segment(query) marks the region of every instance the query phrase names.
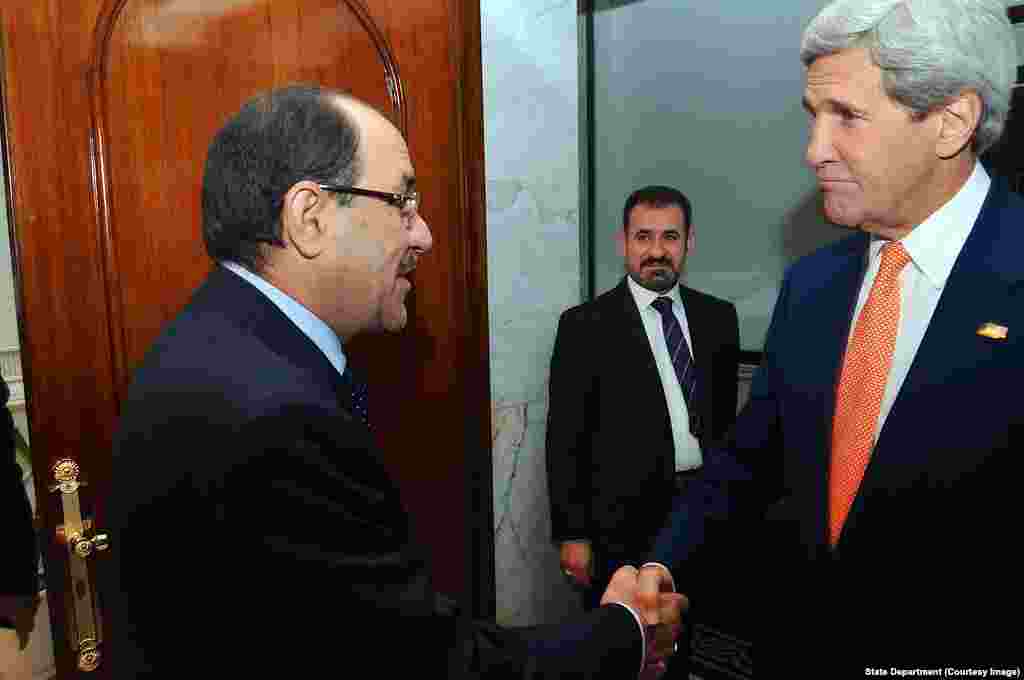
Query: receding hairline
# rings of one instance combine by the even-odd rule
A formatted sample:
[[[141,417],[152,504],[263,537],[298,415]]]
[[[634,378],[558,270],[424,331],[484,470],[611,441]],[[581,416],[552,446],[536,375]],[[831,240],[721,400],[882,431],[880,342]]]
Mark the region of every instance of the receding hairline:
[[[390,119],[374,106],[356,97],[344,92],[331,92],[326,94],[328,105],[335,107],[355,129],[358,136],[362,141],[366,138],[368,129],[374,125],[380,125],[394,133],[396,139],[400,141],[405,149],[405,154],[409,153],[406,140],[400,129]],[[367,160],[364,145],[361,140],[358,151],[359,175],[365,174]]]
[[[379,120],[384,122],[404,139],[404,135],[387,116],[374,106],[350,94],[342,92],[325,93],[326,98],[353,122],[361,130],[363,125],[370,121]]]

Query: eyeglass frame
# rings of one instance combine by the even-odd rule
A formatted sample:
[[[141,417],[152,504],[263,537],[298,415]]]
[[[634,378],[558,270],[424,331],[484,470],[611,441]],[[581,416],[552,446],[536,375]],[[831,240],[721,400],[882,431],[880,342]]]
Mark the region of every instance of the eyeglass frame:
[[[337,193],[343,193],[374,198],[381,200],[402,211],[406,210],[406,206],[412,202],[413,208],[409,214],[413,214],[418,211],[420,200],[420,193],[414,190],[402,193],[385,192],[348,186],[329,184],[319,184],[320,189]]]

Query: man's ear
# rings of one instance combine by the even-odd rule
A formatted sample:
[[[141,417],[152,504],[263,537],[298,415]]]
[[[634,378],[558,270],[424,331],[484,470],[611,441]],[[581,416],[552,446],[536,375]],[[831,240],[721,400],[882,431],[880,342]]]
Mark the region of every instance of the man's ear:
[[[939,112],[940,118],[940,126],[939,135],[936,141],[936,152],[939,157],[946,159],[954,157],[970,144],[979,124],[983,108],[983,104],[979,95],[974,90],[965,90],[941,108]]]
[[[689,256],[693,252],[695,245],[695,228],[692,224],[687,227],[686,248],[686,255]]]
[[[313,182],[301,181],[292,186],[285,194],[281,215],[283,240],[304,258],[309,259],[317,257],[325,248],[326,236],[325,210],[330,197]]]
[[[616,249],[619,256],[625,259],[626,253],[625,243],[626,237],[625,228],[616,231]]]

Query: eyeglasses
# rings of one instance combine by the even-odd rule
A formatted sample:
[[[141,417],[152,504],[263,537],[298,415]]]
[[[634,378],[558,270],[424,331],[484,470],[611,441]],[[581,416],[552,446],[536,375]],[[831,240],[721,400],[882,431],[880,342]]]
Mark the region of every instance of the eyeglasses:
[[[375,198],[398,208],[404,217],[412,217],[418,210],[420,202],[420,194],[416,191],[410,191],[402,193],[395,193],[378,191],[346,186],[327,184],[320,184],[319,187],[323,190],[338,193],[344,193]]]

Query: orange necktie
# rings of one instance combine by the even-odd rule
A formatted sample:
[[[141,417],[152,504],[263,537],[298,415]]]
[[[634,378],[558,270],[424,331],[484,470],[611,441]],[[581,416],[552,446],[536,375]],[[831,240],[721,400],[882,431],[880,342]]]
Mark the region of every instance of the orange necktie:
[[[898,275],[910,259],[901,242],[895,241],[883,246],[879,270],[857,322],[846,352],[837,394],[832,436],[832,453],[829,475],[829,514],[830,544],[836,545],[846,518],[863,477],[875,440],[875,431],[894,351],[900,316],[900,290]]]

